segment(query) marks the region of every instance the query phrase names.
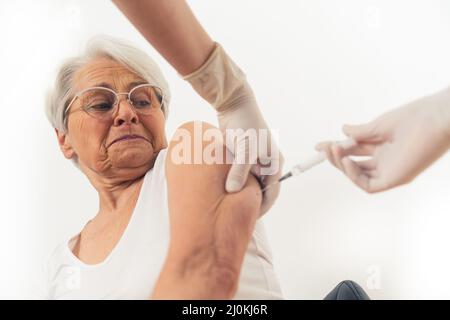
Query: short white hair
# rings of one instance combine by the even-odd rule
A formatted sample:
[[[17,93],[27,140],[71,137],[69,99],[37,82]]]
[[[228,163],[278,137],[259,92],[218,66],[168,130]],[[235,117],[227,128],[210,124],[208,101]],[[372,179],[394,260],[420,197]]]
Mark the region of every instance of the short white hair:
[[[107,57],[120,62],[146,81],[161,88],[163,92],[162,111],[167,119],[168,113],[168,108],[170,100],[170,93],[168,84],[160,69],[153,59],[147,54],[126,41],[108,36],[99,35],[90,39],[87,43],[84,52],[80,55],[68,59],[59,67],[53,88],[48,91],[45,107],[46,115],[52,126],[62,132],[66,132],[66,128],[64,122],[64,114],[72,96],[77,93],[72,91],[73,85],[73,77],[77,70],[96,58]]]

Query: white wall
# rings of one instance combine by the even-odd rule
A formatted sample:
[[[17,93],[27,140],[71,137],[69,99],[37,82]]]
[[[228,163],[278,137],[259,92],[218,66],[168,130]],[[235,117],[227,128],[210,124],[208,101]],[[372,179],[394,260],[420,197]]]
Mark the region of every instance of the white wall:
[[[209,1],[191,0],[190,4],[204,26],[214,39],[222,43],[231,56],[246,71],[268,123],[279,132],[280,144],[287,161],[286,169],[311,153],[316,142],[325,139],[339,139],[341,124],[367,121],[386,110],[450,84],[450,1],[398,1],[353,0],[339,1],[277,1],[245,0]],[[126,38],[147,49],[160,65],[169,81],[173,95],[167,132],[169,136],[179,124],[187,120],[200,119],[215,123],[214,113],[146,42],[110,2],[65,0],[15,1],[0,0],[0,104],[2,108],[0,169],[2,180],[0,184],[0,297],[22,297],[29,292],[30,281],[40,260],[60,241],[77,232],[97,210],[96,193],[85,178],[60,154],[54,134],[43,113],[44,94],[53,79],[56,66],[64,58],[77,52],[90,36],[100,32]],[[450,156],[446,155],[411,185],[380,195],[367,195],[355,187],[328,163],[284,184],[278,201],[265,218],[278,271],[286,297],[321,299],[338,281],[350,278],[362,284],[372,298],[450,298],[450,253],[447,249],[450,237]]]

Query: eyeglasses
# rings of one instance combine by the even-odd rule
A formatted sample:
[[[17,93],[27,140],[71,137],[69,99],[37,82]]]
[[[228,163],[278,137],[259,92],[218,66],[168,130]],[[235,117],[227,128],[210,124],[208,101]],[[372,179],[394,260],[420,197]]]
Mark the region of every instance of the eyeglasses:
[[[70,102],[64,113],[64,124],[67,129],[67,114],[76,99],[81,100],[82,109],[89,115],[101,120],[109,120],[113,119],[115,113],[120,100],[119,95],[126,95],[128,103],[133,106],[134,110],[138,113],[144,115],[149,115],[155,108],[156,100],[157,98],[162,108],[163,100],[163,92],[161,88],[150,84],[139,84],[127,93],[117,93],[113,90],[105,87],[93,87],[85,89],[77,93]]]

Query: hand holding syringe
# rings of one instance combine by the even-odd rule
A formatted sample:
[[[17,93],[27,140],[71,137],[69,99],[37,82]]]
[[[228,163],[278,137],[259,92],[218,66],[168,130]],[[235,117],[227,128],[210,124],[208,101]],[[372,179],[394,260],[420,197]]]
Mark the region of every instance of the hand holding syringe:
[[[321,151],[307,160],[300,163],[296,165],[288,172],[282,176],[280,178],[278,181],[268,185],[262,189],[263,192],[272,186],[281,182],[282,181],[294,176],[296,176],[303,172],[304,172],[321,163],[328,158],[324,151]],[[356,141],[352,139],[348,139],[343,141],[337,142],[341,147],[345,149],[350,148],[356,145]]]

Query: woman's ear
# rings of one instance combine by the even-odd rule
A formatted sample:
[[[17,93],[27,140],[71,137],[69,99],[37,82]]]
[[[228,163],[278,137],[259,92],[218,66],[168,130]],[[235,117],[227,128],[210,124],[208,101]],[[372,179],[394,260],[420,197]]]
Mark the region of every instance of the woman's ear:
[[[70,140],[67,134],[63,132],[60,132],[56,127],[55,130],[57,137],[58,143],[62,152],[67,159],[70,159],[76,155],[70,143]]]

